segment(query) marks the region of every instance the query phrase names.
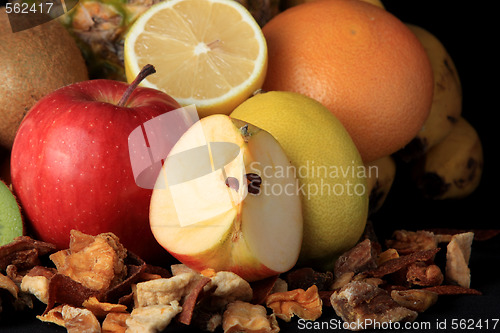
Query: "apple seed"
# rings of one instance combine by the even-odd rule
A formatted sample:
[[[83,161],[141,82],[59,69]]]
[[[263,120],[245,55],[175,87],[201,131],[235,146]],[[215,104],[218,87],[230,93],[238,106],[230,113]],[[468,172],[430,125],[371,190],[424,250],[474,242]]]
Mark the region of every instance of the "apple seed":
[[[239,182],[237,178],[233,177],[228,177],[225,182],[226,185],[236,191],[240,190],[239,189]]]
[[[262,183],[262,180],[260,176],[254,173],[247,173],[246,176],[248,183],[248,192],[252,194],[259,194],[260,192],[260,187]]]

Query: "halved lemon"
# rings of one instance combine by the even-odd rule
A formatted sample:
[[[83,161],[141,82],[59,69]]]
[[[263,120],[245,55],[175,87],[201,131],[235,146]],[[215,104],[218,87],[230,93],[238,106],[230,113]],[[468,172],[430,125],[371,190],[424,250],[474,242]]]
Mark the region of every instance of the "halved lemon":
[[[143,66],[151,63],[157,71],[142,81],[141,85],[164,91],[183,105],[195,104],[201,117],[216,113],[228,114],[263,85],[267,68],[267,46],[260,27],[248,10],[235,0],[166,0],[151,7],[138,18],[131,27],[125,39],[124,54],[126,76],[129,82],[133,81]]]

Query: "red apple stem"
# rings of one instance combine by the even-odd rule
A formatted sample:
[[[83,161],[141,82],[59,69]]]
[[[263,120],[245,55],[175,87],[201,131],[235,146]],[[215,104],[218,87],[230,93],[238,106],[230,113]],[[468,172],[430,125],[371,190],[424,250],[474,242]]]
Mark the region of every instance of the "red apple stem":
[[[141,70],[133,81],[127,88],[119,101],[117,105],[121,107],[124,107],[132,93],[141,82],[148,76],[152,74],[156,73],[156,71],[153,65],[149,64],[146,64]]]

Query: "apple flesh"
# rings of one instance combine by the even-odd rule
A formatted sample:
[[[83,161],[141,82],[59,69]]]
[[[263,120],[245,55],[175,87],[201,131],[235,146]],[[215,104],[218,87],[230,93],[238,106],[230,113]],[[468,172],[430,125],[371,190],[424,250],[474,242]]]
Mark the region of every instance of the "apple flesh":
[[[92,80],[69,85],[52,92],[37,102],[25,117],[16,135],[11,157],[11,168],[13,189],[36,236],[41,240],[55,244],[60,249],[68,248],[70,231],[74,229],[93,235],[105,232],[115,232],[127,249],[151,261],[166,251],[156,243],[149,226],[149,206],[152,190],[136,186],[129,155],[128,136],[134,129],[153,118],[180,107],[174,99],[162,92],[150,88],[136,87],[125,101],[121,99],[129,87],[127,83],[108,80]]]
[[[189,267],[198,271],[209,269],[231,271],[251,282],[287,271],[296,264],[302,243],[302,212],[297,180],[291,164],[278,142],[268,133],[254,126],[224,115],[213,115],[201,119],[185,132],[174,146],[165,161],[152,194],[150,209],[150,222],[153,233],[159,243],[180,261]]]

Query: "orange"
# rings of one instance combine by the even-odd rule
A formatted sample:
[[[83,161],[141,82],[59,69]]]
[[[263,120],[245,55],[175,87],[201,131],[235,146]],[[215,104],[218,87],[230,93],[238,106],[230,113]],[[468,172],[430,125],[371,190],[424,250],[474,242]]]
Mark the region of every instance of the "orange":
[[[316,0],[293,7],[277,15],[262,28],[268,47],[268,72],[262,88],[267,91],[277,90],[298,92],[313,98],[325,105],[345,126],[356,145],[365,163],[393,153],[405,146],[420,130],[429,113],[433,92],[433,74],[429,59],[421,43],[405,24],[389,12],[363,1],[353,0]]]

